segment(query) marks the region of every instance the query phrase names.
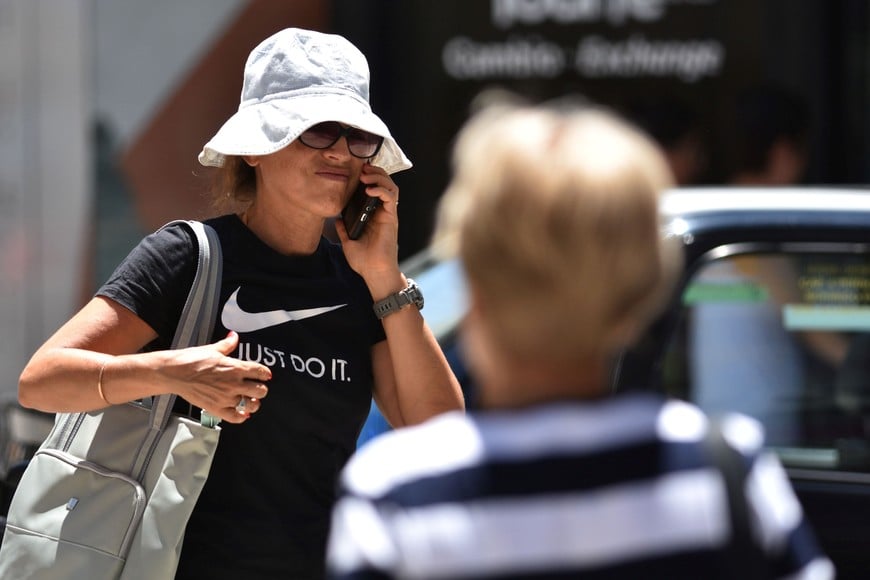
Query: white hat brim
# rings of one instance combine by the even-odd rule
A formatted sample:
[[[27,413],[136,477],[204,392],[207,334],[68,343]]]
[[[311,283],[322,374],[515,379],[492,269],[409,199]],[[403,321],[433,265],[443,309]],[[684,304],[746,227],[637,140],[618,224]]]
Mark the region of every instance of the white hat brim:
[[[384,142],[378,154],[371,160],[372,164],[382,168],[389,174],[408,169],[413,166],[391,134],[385,123],[372,112],[368,104],[344,92],[313,92],[286,98],[277,98],[244,105],[225,123],[205,146],[198,157],[200,163],[207,166],[221,167],[227,155],[266,155],[277,151],[287,146],[303,132],[315,124],[326,121],[337,121],[384,137]]]

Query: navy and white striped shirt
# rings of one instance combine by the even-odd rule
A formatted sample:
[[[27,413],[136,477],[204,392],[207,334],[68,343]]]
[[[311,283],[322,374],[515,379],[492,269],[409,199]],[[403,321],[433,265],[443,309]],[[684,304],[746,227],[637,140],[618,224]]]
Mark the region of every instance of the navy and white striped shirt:
[[[723,565],[730,531],[726,488],[720,472],[712,463],[703,441],[709,424],[703,413],[691,404],[634,394],[593,402],[561,402],[520,410],[445,414],[422,425],[385,434],[360,449],[343,471],[341,494],[334,510],[327,565],[331,578],[609,578],[726,578]],[[752,462],[745,489],[757,543],[763,552],[772,577],[826,579],[834,577],[833,565],[820,551],[779,460],[762,450],[763,432],[757,421],[735,414],[723,423],[725,439]]]

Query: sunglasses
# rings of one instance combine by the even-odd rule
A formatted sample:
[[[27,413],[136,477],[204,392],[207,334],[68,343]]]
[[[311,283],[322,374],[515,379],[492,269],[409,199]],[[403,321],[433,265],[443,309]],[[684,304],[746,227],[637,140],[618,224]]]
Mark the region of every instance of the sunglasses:
[[[337,121],[328,121],[316,124],[305,131],[299,136],[299,140],[308,147],[316,149],[326,149],[332,147],[341,137],[345,137],[349,152],[355,157],[367,159],[376,155],[383,144],[384,138],[380,136],[352,127],[344,127]]]

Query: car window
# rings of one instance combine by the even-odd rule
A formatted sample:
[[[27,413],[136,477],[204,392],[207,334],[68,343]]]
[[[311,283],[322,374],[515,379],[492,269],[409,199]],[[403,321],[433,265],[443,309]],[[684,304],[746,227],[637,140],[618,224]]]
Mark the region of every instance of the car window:
[[[444,261],[436,261],[429,263],[427,267],[417,272],[409,271],[408,275],[414,278],[423,291],[425,298],[424,308],[421,312],[423,316],[435,335],[439,340],[451,334],[456,328],[467,309],[467,293],[464,275],[458,260],[454,258]]]
[[[733,410],[752,415],[764,424],[768,444],[777,451],[786,467],[842,471],[870,471],[870,446],[867,442],[870,429],[870,256],[852,253],[808,252],[798,253],[733,255],[708,262],[695,273],[683,292],[681,323],[665,357],[664,384],[670,393],[693,401],[712,414]]]

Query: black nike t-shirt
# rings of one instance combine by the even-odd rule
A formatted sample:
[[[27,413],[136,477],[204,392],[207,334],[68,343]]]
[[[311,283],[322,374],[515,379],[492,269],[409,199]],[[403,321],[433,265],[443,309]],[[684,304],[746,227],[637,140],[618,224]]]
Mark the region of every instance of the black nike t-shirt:
[[[311,256],[283,256],[262,243],[234,214],[207,221],[219,234],[223,255],[223,275],[214,340],[222,339],[230,329],[240,334],[240,346],[231,356],[268,365],[274,374],[260,411],[242,425],[222,423],[221,438],[209,477],[187,529],[177,578],[247,578],[321,578],[330,513],[337,475],[353,451],[370,406],[372,389],[371,346],[385,339],[383,328],[372,312],[372,299],[361,277],[348,266],[340,247],[324,239]],[[98,292],[132,310],[160,335],[148,349],[168,349],[195,271],[195,240],[185,227],[175,224],[143,239]]]

